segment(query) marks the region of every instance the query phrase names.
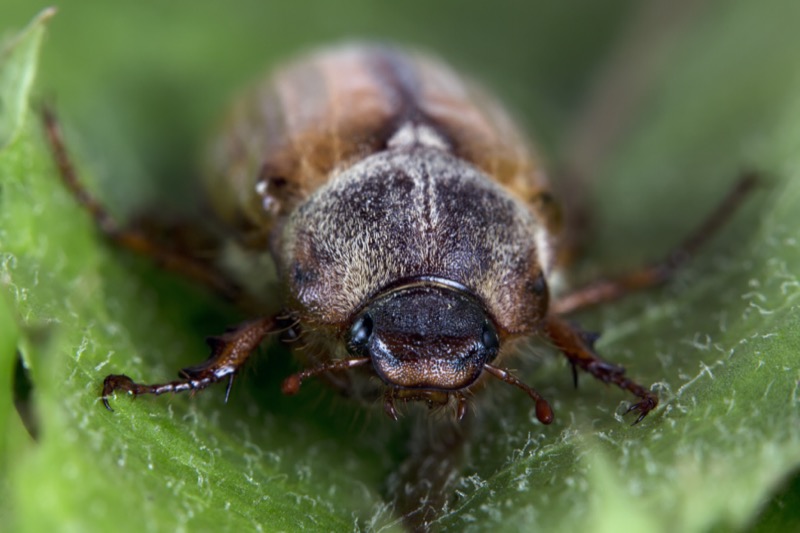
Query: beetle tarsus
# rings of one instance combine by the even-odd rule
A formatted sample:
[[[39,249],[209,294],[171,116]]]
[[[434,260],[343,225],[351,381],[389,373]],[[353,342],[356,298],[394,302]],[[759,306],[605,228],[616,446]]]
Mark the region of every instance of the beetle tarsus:
[[[546,318],[546,333],[556,346],[567,357],[574,370],[577,366],[597,379],[607,384],[612,384],[639,397],[642,401],[632,406],[628,412],[635,411],[641,413],[634,424],[638,423],[651,411],[658,405],[658,397],[646,388],[625,376],[625,368],[603,360],[591,347],[587,342],[585,334],[580,328],[557,316],[551,315]]]
[[[277,331],[274,317],[267,317],[246,322],[220,336],[209,338],[208,342],[212,352],[208,360],[198,365],[182,369],[179,373],[180,379],[160,384],[138,384],[126,375],[110,375],[105,378],[103,386],[102,399],[104,406],[113,412],[107,399],[116,391],[121,390],[135,396],[146,394],[159,395],[169,392],[175,393],[187,391],[197,392],[228,377],[228,383],[225,396],[227,402],[235,375],[266,336]]]
[[[134,386],[136,385],[131,378],[125,375],[108,375],[104,380],[101,398],[103,403],[107,410],[113,412],[114,410],[110,405],[108,399],[115,391],[120,390],[127,392],[131,392]]]
[[[636,404],[633,404],[628,408],[624,414],[626,415],[632,412],[637,412],[640,414],[631,425],[635,425],[642,421],[647,415],[651,411],[658,405],[658,398],[651,394]]]

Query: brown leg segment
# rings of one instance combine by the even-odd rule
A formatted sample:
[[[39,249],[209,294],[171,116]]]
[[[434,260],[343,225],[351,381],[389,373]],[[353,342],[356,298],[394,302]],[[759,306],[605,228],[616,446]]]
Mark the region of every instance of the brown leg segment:
[[[303,370],[286,378],[282,385],[282,393],[288,395],[293,395],[298,393],[301,385],[304,380],[328,372],[337,372],[346,371],[359,366],[369,363],[371,359],[367,357],[360,358],[338,359],[326,362],[318,366],[308,369]]]
[[[213,266],[188,255],[177,253],[156,242],[143,232],[128,228],[122,228],[100,202],[88,191],[80,180],[71,161],[64,142],[56,115],[51,109],[44,107],[42,111],[42,120],[47,140],[63,183],[79,203],[92,217],[97,227],[110,241],[121,247],[150,258],[163,268],[194,280],[208,287],[234,302],[241,297],[241,290],[226,280]]]
[[[515,376],[506,370],[498,368],[487,363],[483,367],[489,374],[506,383],[517,387],[526,392],[535,402],[535,410],[538,420],[545,425],[552,423],[554,417],[552,409],[547,401],[537,392],[529,386],[521,381]]]
[[[103,380],[102,401],[106,408],[113,411],[107,399],[116,391],[123,391],[135,396],[146,394],[158,395],[169,392],[198,391],[227,378],[229,383],[225,394],[227,400],[234,377],[252,353],[267,336],[280,330],[279,320],[273,316],[244,323],[218,337],[210,337],[207,341],[212,350],[211,357],[203,363],[180,371],[181,379],[159,384],[142,384],[136,383],[126,375],[109,375]]]
[[[631,406],[625,414],[634,411],[640,414],[633,424],[637,424],[651,411],[658,405],[658,397],[653,393],[641,385],[631,380],[625,376],[625,369],[601,359],[591,347],[584,332],[564,319],[554,315],[549,315],[545,322],[545,331],[557,348],[561,350],[574,367],[578,367],[605,383],[612,383],[622,389],[630,392],[642,400]]]
[[[665,282],[698,251],[729,218],[758,182],[758,175],[749,173],[742,176],[719,205],[695,232],[670,254],[661,261],[615,278],[597,280],[562,297],[551,305],[551,312],[558,315],[569,314],[598,304],[616,300],[631,292],[652,287]]]

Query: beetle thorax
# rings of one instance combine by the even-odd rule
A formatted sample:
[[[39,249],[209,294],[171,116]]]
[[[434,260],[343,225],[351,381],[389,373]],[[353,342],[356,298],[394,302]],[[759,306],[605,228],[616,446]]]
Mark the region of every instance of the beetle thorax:
[[[531,332],[544,311],[544,296],[532,288],[547,266],[540,264],[542,226],[529,209],[473,166],[443,150],[418,142],[406,144],[403,136],[437,140],[433,133],[413,128],[397,132],[396,147],[370,156],[336,175],[294,211],[283,230],[279,262],[289,286],[292,305],[308,324],[346,324],[356,311],[379,292],[406,279],[428,276],[456,282],[475,294],[502,330],[509,333]]]

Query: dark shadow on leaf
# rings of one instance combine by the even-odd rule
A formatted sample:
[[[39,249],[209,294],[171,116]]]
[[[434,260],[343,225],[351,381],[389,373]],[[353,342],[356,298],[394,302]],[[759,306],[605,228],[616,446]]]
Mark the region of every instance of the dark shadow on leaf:
[[[33,406],[32,397],[34,386],[29,373],[19,352],[17,352],[13,378],[13,401],[16,409],[25,428],[29,434],[34,440],[38,440],[39,428],[39,422]]]

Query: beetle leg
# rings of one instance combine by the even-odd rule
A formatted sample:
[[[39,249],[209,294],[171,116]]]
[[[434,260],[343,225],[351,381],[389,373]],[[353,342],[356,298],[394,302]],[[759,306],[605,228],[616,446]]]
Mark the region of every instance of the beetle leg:
[[[554,417],[552,409],[547,401],[539,393],[529,386],[521,381],[507,370],[496,367],[488,363],[484,363],[484,368],[489,374],[506,383],[517,387],[526,392],[535,403],[535,410],[537,418],[541,423],[547,425],[552,423]]]
[[[617,277],[596,280],[561,297],[551,305],[551,312],[560,315],[571,313],[595,305],[616,300],[631,292],[649,288],[664,283],[672,277],[678,268],[682,267],[718,230],[722,225],[728,221],[737,208],[758,183],[758,176],[753,173],[746,173],[738,181],[718,206],[688,238],[668,255],[660,261]]]
[[[109,375],[103,380],[102,401],[106,408],[113,411],[107,399],[116,391],[123,391],[135,396],[146,394],[158,395],[169,392],[197,391],[228,378],[228,387],[226,391],[226,402],[235,375],[266,336],[276,332],[281,328],[280,320],[275,317],[269,317],[246,322],[218,337],[210,337],[207,341],[212,351],[210,358],[202,364],[180,370],[181,379],[159,384],[138,384],[126,375]]]
[[[286,378],[282,385],[282,392],[287,395],[295,395],[299,390],[301,385],[304,380],[327,372],[338,372],[348,370],[368,363],[372,360],[366,356],[361,358],[335,359],[309,369],[305,369]]]
[[[642,400],[631,406],[626,413],[638,411],[639,415],[634,424],[638,423],[651,411],[658,405],[658,397],[648,389],[626,377],[624,368],[601,359],[588,342],[582,330],[560,317],[550,314],[545,321],[545,332],[558,349],[562,351],[572,365],[580,368],[605,383],[612,383],[622,389],[630,392]]]
[[[64,184],[82,208],[90,214],[99,230],[115,245],[151,259],[162,268],[190,278],[208,287],[230,300],[235,301],[242,297],[240,288],[229,282],[210,264],[184,253],[179,253],[158,243],[144,232],[131,228],[123,228],[101,203],[89,192],[81,181],[70,158],[62,136],[58,120],[53,110],[45,106],[42,110],[42,119],[47,141],[52,152],[60,176]]]

